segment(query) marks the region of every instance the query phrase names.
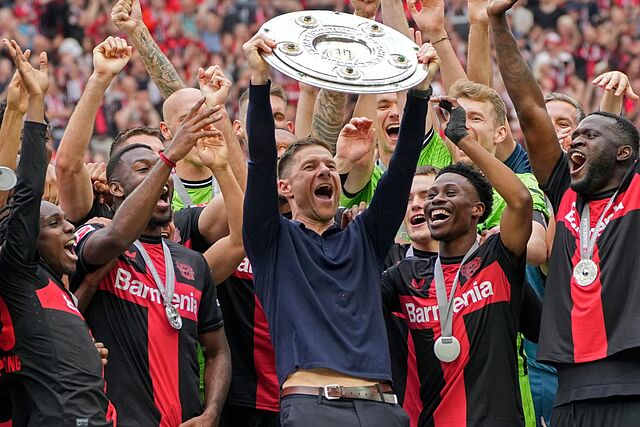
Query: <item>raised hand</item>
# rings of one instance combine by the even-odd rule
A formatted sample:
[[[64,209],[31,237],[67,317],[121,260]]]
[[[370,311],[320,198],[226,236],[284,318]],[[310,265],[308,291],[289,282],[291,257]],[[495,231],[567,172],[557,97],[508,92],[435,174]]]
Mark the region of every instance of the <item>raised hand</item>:
[[[374,19],[380,4],[380,0],[350,0],[351,6],[354,8],[354,15],[370,19]]]
[[[469,22],[489,26],[489,21],[487,11],[488,4],[488,0],[468,0],[468,6]]]
[[[341,215],[341,219],[340,228],[343,229],[359,215],[365,211],[367,207],[367,203],[361,201],[359,205],[355,205],[350,208],[345,209]]]
[[[231,81],[227,79],[219,65],[214,66],[210,66],[206,71],[202,68],[198,68],[198,83],[201,91],[206,100],[206,105],[211,107],[217,105],[225,106],[231,85]]]
[[[29,61],[30,51],[23,53],[20,47],[15,40],[10,40],[4,39],[3,43],[8,51],[21,77],[22,81],[30,96],[42,96],[46,93],[49,84],[48,69],[48,60],[46,52],[42,52],[39,57],[39,68],[35,69]]]
[[[374,137],[375,131],[372,120],[365,117],[354,117],[342,129],[338,137],[336,148],[336,160],[346,161],[352,164],[360,160],[370,152],[374,143]]]
[[[514,6],[517,0],[491,0],[491,1],[487,9],[487,14],[494,16],[499,16],[504,14],[510,9]]]
[[[466,112],[464,108],[458,104],[455,98],[444,96],[440,97],[439,106],[449,113],[449,119],[445,131],[445,135],[457,146],[461,140],[468,136],[469,134],[466,124]]]
[[[174,136],[171,143],[163,154],[171,161],[175,163],[185,157],[200,138],[214,137],[217,134],[218,130],[210,130],[210,125],[222,119],[223,115],[219,112],[221,107],[206,108],[200,111],[205,102],[205,98],[201,98],[191,109]]]
[[[249,67],[252,71],[252,84],[265,84],[269,78],[269,66],[262,56],[262,54],[270,54],[276,46],[276,42],[257,32],[250,40],[243,44],[243,50]]]
[[[408,8],[416,25],[418,26],[419,30],[426,34],[433,40],[430,41],[435,42],[432,37],[438,37],[446,35],[445,28],[445,13],[444,0],[408,0]],[[416,5],[419,1],[422,7],[419,12]]]
[[[132,52],[132,47],[127,45],[126,40],[116,37],[110,36],[94,48],[93,53],[93,59],[94,73],[100,75],[110,78],[114,77],[124,68],[131,58]]]
[[[26,113],[28,106],[28,92],[22,81],[21,77],[18,71],[16,71],[13,76],[8,86],[7,93],[7,108],[22,114]],[[29,50],[24,55],[28,58]]]
[[[609,71],[611,72],[606,72],[593,79],[592,83],[607,91],[615,91],[614,95],[617,97],[624,95],[633,100],[638,100],[640,97],[633,91],[627,75],[619,71]]]
[[[112,23],[122,31],[128,34],[130,34],[144,26],[139,0],[119,0],[112,9],[111,18]]]
[[[227,145],[222,133],[213,126],[209,126],[209,130],[214,134],[209,137],[199,139],[196,144],[195,150],[202,163],[213,171],[225,169],[228,165],[228,150]]]
[[[417,89],[422,90],[427,90],[431,82],[432,82],[440,67],[441,60],[432,44],[428,43],[423,43],[417,53],[418,62],[427,68],[427,76],[423,82],[416,86]],[[421,40],[420,32],[416,32],[416,40]]]

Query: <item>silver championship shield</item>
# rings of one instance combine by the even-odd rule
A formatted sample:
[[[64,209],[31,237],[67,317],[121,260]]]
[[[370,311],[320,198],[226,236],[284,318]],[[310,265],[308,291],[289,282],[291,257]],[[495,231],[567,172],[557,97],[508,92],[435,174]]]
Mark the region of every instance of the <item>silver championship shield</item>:
[[[274,68],[294,79],[318,87],[348,93],[387,93],[401,91],[415,86],[426,78],[427,72],[415,57],[419,47],[406,36],[391,28],[375,21],[339,12],[313,10],[289,13],[275,17],[261,26],[260,32],[275,41],[277,45],[272,54],[264,55],[265,60]]]

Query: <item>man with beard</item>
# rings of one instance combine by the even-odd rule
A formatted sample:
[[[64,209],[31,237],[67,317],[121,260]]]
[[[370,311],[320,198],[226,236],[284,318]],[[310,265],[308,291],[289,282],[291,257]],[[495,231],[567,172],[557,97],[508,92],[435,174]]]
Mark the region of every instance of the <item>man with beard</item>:
[[[341,231],[334,223],[340,191],[340,183],[335,162],[328,145],[312,139],[292,144],[277,164],[274,125],[269,100],[269,67],[260,52],[270,53],[276,43],[257,33],[244,47],[248,65],[252,71],[247,124],[250,158],[243,228],[245,247],[253,268],[256,292],[265,309],[276,352],[276,368],[281,391],[281,423],[286,426],[336,425],[397,426],[408,425],[407,417],[397,404],[390,382],[388,346],[384,332],[379,281],[384,259],[404,214],[404,208],[418,158],[430,93],[429,84],[437,70],[438,59],[430,45],[424,45],[418,53],[418,61],[429,66],[428,78],[409,94],[397,148],[387,174],[381,179],[378,191],[369,208]],[[353,119],[340,134],[359,146],[366,147],[373,137],[372,120]],[[287,198],[292,210],[292,220],[281,217],[278,207],[278,191]]]
[[[556,213],[556,233],[550,261],[543,311],[538,360],[555,364],[558,370],[558,390],[552,420],[553,426],[635,426],[640,416],[640,328],[636,320],[640,294],[633,280],[638,275],[637,241],[638,189],[638,132],[628,120],[610,113],[593,113],[582,120],[573,134],[567,153],[562,153],[553,124],[546,110],[540,89],[520,54],[504,13],[514,5],[514,0],[494,0],[488,9],[499,68],[525,134],[533,171],[549,197]]]
[[[398,265],[388,270],[383,277],[383,292],[385,304],[390,309],[404,314],[415,344],[420,384],[421,410],[418,426],[477,425],[481,421],[492,426],[513,426],[524,425],[517,370],[516,337],[524,293],[525,252],[531,229],[532,201],[528,190],[509,168],[484,149],[469,133],[465,126],[466,116],[463,107],[452,109],[448,99],[440,102],[452,113],[446,132],[447,137],[462,149],[483,172],[487,178],[472,167],[460,163],[443,169],[426,195],[425,216],[433,239],[439,241],[439,256],[428,258],[408,257]],[[501,233],[492,236],[480,247],[477,242],[477,224],[490,215],[492,202],[490,181],[507,203],[500,221]],[[492,392],[500,392],[500,397],[492,396]]]
[[[0,380],[8,393],[3,393],[2,409],[12,405],[12,425],[65,426],[74,425],[115,426],[115,411],[106,396],[101,362],[88,327],[77,307],[73,296],[63,283],[63,275],[74,274],[76,258],[72,248],[74,227],[65,220],[64,213],[56,205],[41,200],[44,190],[47,161],[45,145],[44,98],[49,82],[47,73],[48,65],[46,54],[41,53],[39,70],[32,67],[15,41],[4,41],[17,67],[29,96],[28,107],[17,174],[19,178],[12,201],[3,211],[3,218],[0,227],[0,270],[2,274],[0,282]]]
[[[107,177],[116,210],[112,222],[105,227],[89,224],[76,231],[79,275],[73,281],[82,281],[82,276],[117,257],[114,267],[104,278],[86,311],[87,320],[97,337],[104,341],[111,353],[106,376],[109,385],[108,394],[120,410],[120,425],[177,426],[184,422],[216,424],[228,388],[230,372],[230,358],[210,269],[203,256],[161,237],[162,227],[170,222],[172,186],[169,177],[175,163],[191,152],[197,140],[199,149],[206,149],[206,140],[219,134],[208,126],[221,119],[216,109],[201,109],[205,100],[201,99],[184,119],[166,150],[158,155],[144,144],[131,144],[113,154],[107,167]],[[196,347],[198,341],[205,349],[205,400],[203,409],[198,390],[199,380]]]

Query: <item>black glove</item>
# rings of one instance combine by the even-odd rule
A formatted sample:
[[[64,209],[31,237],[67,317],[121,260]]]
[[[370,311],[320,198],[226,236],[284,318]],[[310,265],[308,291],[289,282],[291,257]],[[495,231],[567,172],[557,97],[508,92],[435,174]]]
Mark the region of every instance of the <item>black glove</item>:
[[[468,131],[466,128],[466,112],[462,106],[459,106],[454,109],[452,103],[446,100],[439,101],[439,106],[448,112],[450,117],[445,130],[445,135],[457,146],[461,140],[468,135]]]

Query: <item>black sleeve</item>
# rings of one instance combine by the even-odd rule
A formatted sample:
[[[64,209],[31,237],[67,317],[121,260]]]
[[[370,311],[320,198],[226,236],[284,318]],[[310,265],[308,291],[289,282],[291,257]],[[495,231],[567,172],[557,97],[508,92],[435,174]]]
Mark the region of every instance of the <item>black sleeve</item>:
[[[87,273],[94,271],[100,267],[88,264],[84,261],[83,249],[88,237],[93,233],[103,227],[101,224],[93,224],[86,224],[76,229],[74,235],[76,241],[75,248],[75,252],[78,257],[76,264],[76,271],[70,279],[70,290],[72,293],[76,291],[82,283],[82,281]]]
[[[243,229],[243,240],[247,254],[255,268],[263,260],[275,241],[280,228],[280,218],[277,185],[277,154],[275,138],[275,129],[270,102],[270,82],[263,85],[251,85],[249,89],[249,97],[247,115],[247,134],[249,150],[248,173],[244,204]]]
[[[398,295],[395,284],[395,280],[401,279],[401,275],[398,272],[398,266],[394,266],[383,273],[382,278],[381,285],[383,308],[389,312],[397,312],[401,311]]]
[[[211,271],[204,257],[200,256],[201,260],[203,275],[202,279],[204,283],[200,302],[200,306],[198,310],[198,334],[207,333],[218,329],[224,325],[222,314],[217,297],[216,287],[212,277]]]
[[[542,189],[550,200],[555,212],[557,212],[562,198],[564,194],[570,186],[570,179],[568,161],[565,153],[562,153],[549,178],[548,182],[542,188]]]
[[[81,220],[73,223],[77,227],[89,221],[94,218],[104,218],[113,219],[113,211],[109,205],[99,202],[98,198],[94,198],[91,208],[87,215]]]
[[[539,338],[541,318],[542,302],[540,298],[532,288],[530,284],[525,279],[522,311],[521,309],[520,317],[519,332],[521,332],[527,340],[537,343]]]
[[[18,179],[13,198],[11,212],[8,220],[5,238],[1,252],[2,264],[7,263],[11,271],[20,268],[30,268],[37,265],[37,242],[40,225],[40,204],[44,189],[47,165],[45,142],[46,125],[34,122],[25,122],[22,140],[20,161],[17,170]]]
[[[367,231],[376,249],[379,259],[383,260],[392,244],[406,212],[406,202],[415,172],[425,130],[425,121],[429,101],[408,94],[399,133],[398,141],[389,165],[388,169],[381,178],[368,209],[361,216]]]
[[[180,239],[179,243],[184,246],[198,252],[203,253],[211,246],[209,243],[200,232],[198,225],[199,218],[205,207],[199,206],[192,207],[186,207],[182,209],[174,214],[174,224],[179,233]]]

